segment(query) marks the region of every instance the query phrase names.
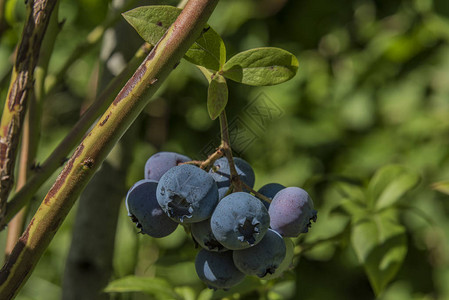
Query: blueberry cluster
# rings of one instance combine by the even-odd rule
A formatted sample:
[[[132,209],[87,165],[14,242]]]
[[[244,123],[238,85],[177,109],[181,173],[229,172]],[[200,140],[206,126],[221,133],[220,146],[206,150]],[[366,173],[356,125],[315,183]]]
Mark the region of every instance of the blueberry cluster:
[[[145,167],[145,178],[135,183],[128,192],[126,198],[126,205],[130,218],[143,233],[156,238],[167,236],[173,232],[179,224],[189,228],[194,239],[202,248],[197,255],[195,262],[196,271],[200,279],[213,289],[227,289],[242,281],[246,275],[255,275],[264,279],[271,279],[280,275],[290,266],[293,255],[293,243],[289,238],[308,232],[312,220],[316,222],[317,212],[313,206],[312,200],[306,191],[297,187],[285,187],[281,184],[271,183],[264,186],[256,192],[252,190],[255,180],[254,171],[246,161],[240,158],[234,158],[234,164],[240,179],[244,184],[243,192],[230,192],[231,182],[230,167],[226,158],[217,159],[208,172],[193,164],[183,164],[191,161],[189,157],[171,152],[159,152],[148,158]],[[259,199],[264,197],[271,199],[271,203]]]

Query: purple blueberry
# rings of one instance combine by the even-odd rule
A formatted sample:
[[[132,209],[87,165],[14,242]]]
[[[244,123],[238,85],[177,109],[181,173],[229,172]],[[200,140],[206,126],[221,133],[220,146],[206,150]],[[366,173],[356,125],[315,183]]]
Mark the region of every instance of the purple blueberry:
[[[287,187],[276,194],[272,201],[268,211],[270,216],[270,227],[285,237],[296,237],[301,233],[306,233],[311,225],[311,220],[316,221],[317,217],[317,212],[314,208],[312,200],[306,191],[297,187]]]
[[[160,207],[156,199],[156,191],[158,183],[156,181],[152,180],[143,179],[134,184],[128,192],[126,198],[126,208],[131,219],[142,232],[156,238],[164,237],[172,233],[177,228],[178,224],[169,218]]]
[[[195,261],[195,268],[199,278],[208,285],[208,287],[215,290],[218,289],[224,289],[226,290],[239,283],[244,279],[245,275],[237,269],[233,262],[232,251],[221,252],[211,252],[204,249],[201,249],[197,255]]]
[[[286,187],[278,183],[270,183],[261,187],[257,192],[263,195],[272,200],[277,193],[281,190],[285,188]],[[270,203],[263,201],[263,203],[268,210]]]
[[[144,171],[145,179],[150,179],[154,180],[159,181],[163,174],[173,167],[185,162],[192,161],[189,157],[173,152],[158,152],[153,155],[147,160]]]
[[[230,185],[230,169],[228,161],[226,157],[222,157],[214,162],[214,166],[209,172],[217,183],[220,201],[224,196],[225,197],[229,189]],[[251,166],[244,160],[237,157],[233,158],[237,173],[242,181],[247,185],[252,188],[253,188],[255,181],[255,175],[253,170]]]
[[[269,274],[274,274],[286,255],[286,246],[284,240],[278,233],[271,229],[268,230],[263,238],[257,245],[243,250],[233,251],[233,258],[235,266],[242,272],[247,275],[256,275],[261,278]]]
[[[217,241],[227,248],[234,250],[248,248],[257,244],[263,237],[268,229],[270,222],[268,212],[264,205],[256,198],[249,193],[241,192],[236,192],[225,197],[219,202],[212,215],[211,220],[211,229]]]
[[[158,185],[156,194],[158,203],[166,214],[176,222],[181,223],[190,223],[199,222],[210,218],[213,211],[218,201],[218,193],[216,184],[212,177],[205,171],[193,165],[181,165],[172,168],[165,173],[161,178]]]
[[[210,219],[208,219],[203,221],[191,224],[191,232],[194,238],[201,247],[209,251],[223,252],[229,250],[217,241],[215,237],[212,232],[210,224]]]

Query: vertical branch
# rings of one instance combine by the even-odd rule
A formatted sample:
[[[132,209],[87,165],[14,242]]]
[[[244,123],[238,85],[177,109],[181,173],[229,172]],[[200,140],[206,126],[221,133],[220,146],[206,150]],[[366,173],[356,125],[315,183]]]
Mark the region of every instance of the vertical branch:
[[[0,299],[8,299],[13,298],[29,276],[79,195],[112,148],[142,110],[188,49],[200,35],[203,28],[219,0],[190,0],[185,8],[127,83],[93,129],[83,140],[65,166],[15,247],[8,260],[0,271]]]
[[[18,50],[9,88],[0,124],[0,217],[4,215],[7,199],[14,182],[13,178],[13,174],[18,145],[20,137],[20,132],[25,112],[28,97],[30,90],[33,86],[33,74],[38,58],[43,38],[53,9],[58,0],[30,0],[28,3],[28,13]]]
[[[25,184],[27,180],[30,176],[31,170],[35,162],[40,135],[42,108],[42,104],[44,96],[44,84],[51,55],[53,51],[55,41],[60,29],[58,18],[59,1],[55,7],[48,26],[47,32],[42,43],[41,50],[34,74],[35,80],[34,89],[29,98],[27,110],[24,121],[20,154],[18,176],[16,186],[16,190],[21,189]],[[26,216],[27,208],[23,208],[9,224],[5,253],[6,257],[10,254],[15,244],[22,233]]]

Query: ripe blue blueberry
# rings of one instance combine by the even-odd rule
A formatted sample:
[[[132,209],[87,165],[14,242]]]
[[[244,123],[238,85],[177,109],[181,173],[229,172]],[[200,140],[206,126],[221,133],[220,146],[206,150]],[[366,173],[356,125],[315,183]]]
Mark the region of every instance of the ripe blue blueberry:
[[[293,266],[294,249],[294,245],[293,241],[289,238],[283,238],[286,248],[286,253],[285,257],[276,270],[274,274],[268,274],[262,278],[265,280],[269,280],[277,278],[281,276],[282,274]]]
[[[195,261],[195,269],[200,279],[207,284],[210,289],[228,289],[244,280],[245,275],[236,268],[233,262],[232,251],[221,252],[211,252],[204,249],[201,249],[197,255]]]
[[[228,161],[226,157],[222,157],[214,162],[214,166],[209,172],[217,183],[220,201],[227,193],[230,186],[230,169]],[[233,158],[237,173],[242,181],[250,187],[253,188],[255,181],[255,175],[253,170],[251,166],[244,160],[237,157]]]
[[[128,192],[126,198],[126,207],[131,220],[136,223],[137,228],[141,229],[142,233],[158,238],[166,236],[172,233],[177,228],[178,224],[172,220],[163,212],[156,199],[156,189],[158,184],[156,181],[152,180],[143,179],[134,184]]]
[[[296,237],[301,233],[306,233],[311,225],[311,220],[316,221],[317,217],[317,212],[314,208],[312,200],[306,191],[297,187],[287,187],[276,194],[269,208],[270,222],[270,227],[285,237]]]
[[[208,219],[203,221],[191,224],[191,232],[194,238],[201,247],[209,251],[213,251],[220,252],[227,251],[228,249],[218,242],[212,232],[210,224],[210,219]]]
[[[190,223],[199,222],[210,217],[218,201],[218,193],[216,184],[212,177],[205,171],[193,165],[182,165],[171,168],[161,178],[158,185],[156,194],[158,202],[164,212],[175,221],[179,223]]]
[[[261,187],[257,192],[263,195],[272,200],[277,193],[281,190],[285,188],[286,187],[282,185],[277,183],[270,183]],[[268,210],[270,203],[263,201],[263,203]]]
[[[173,152],[158,152],[151,156],[146,162],[144,171],[145,179],[150,179],[154,180],[159,181],[163,174],[173,167],[181,163],[191,161],[189,157]]]
[[[286,255],[286,248],[284,240],[278,233],[271,229],[268,230],[263,238],[257,245],[243,250],[233,251],[233,258],[235,266],[242,272],[247,275],[256,275],[261,278],[269,274],[274,274]]]
[[[218,242],[229,249],[235,250],[247,248],[257,244],[264,236],[269,226],[270,221],[267,210],[260,200],[248,193],[242,192],[236,192],[225,197],[219,202],[212,215],[211,220],[211,228],[214,235]]]

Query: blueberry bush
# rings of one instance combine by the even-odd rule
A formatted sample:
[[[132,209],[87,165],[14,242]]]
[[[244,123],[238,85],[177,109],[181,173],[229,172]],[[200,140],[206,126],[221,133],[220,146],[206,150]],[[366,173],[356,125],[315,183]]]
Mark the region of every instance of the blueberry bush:
[[[449,7],[446,0],[341,1],[233,0],[117,0],[98,1],[38,0],[0,0],[0,248],[4,252],[0,274],[0,299],[388,299],[449,299],[448,219],[449,163],[447,152],[449,81]]]

